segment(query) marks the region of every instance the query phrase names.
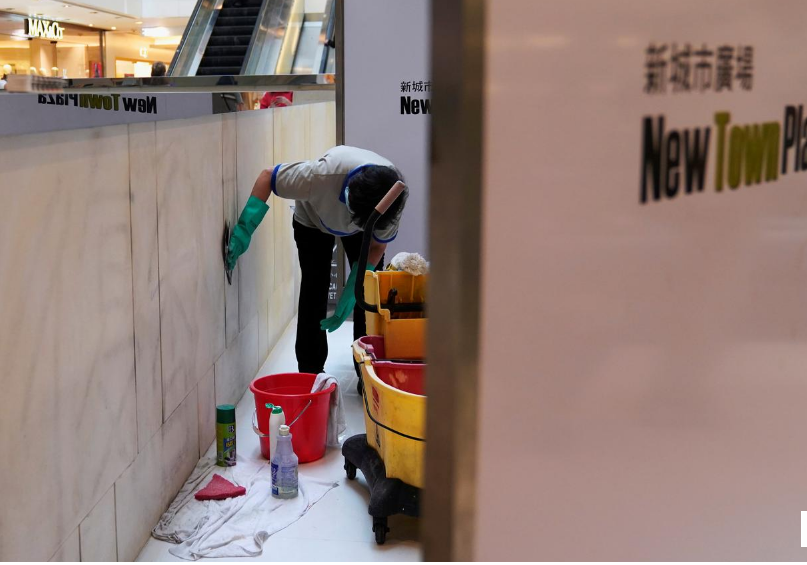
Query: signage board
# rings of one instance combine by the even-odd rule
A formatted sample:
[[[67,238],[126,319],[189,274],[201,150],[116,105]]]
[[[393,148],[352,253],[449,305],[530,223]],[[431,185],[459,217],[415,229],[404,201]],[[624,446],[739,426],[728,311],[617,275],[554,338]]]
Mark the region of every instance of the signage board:
[[[58,22],[30,17],[25,20],[25,26],[24,31],[27,36],[33,38],[39,38],[57,41],[63,39],[65,29],[60,26]]]
[[[211,93],[90,94],[69,91],[65,93],[22,94],[10,93],[0,93],[0,135],[10,135],[85,128],[128,123],[181,119],[213,114]]]
[[[488,409],[509,414],[480,427],[478,442],[485,456],[477,474],[477,500],[486,504],[477,514],[475,559],[606,561],[805,560],[799,541],[800,511],[807,510],[807,451],[799,439],[807,424],[807,97],[800,74],[807,4],[794,0],[764,3],[741,0],[719,2],[618,0],[598,3],[569,0],[486,1],[482,308],[480,314],[480,397]],[[530,401],[514,407],[512,391],[528,391]],[[501,460],[508,460],[508,480],[501,481]],[[531,517],[514,528],[512,516]]]
[[[397,238],[388,246],[387,261],[397,252],[404,251],[427,254],[427,205],[429,197],[429,143],[431,100],[431,74],[430,53],[431,37],[429,0],[344,0],[344,143],[374,151],[393,162],[403,174],[410,191]]]

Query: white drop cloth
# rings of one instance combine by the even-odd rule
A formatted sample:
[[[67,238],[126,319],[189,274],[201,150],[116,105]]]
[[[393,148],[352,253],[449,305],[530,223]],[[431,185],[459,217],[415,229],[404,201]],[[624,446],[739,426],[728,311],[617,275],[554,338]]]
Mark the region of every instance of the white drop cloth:
[[[289,526],[305,514],[308,509],[339,483],[316,480],[299,473],[299,494],[295,499],[281,500],[271,497],[271,476],[269,463],[261,461],[247,461],[239,458],[235,467],[217,467],[213,458],[202,458],[193,473],[152,532],[154,538],[179,544],[168,551],[172,554],[183,559],[253,557],[261,554],[263,543],[273,534]],[[193,495],[208,483],[215,472],[237,485],[245,486],[248,492],[244,496],[218,501],[197,501]]]

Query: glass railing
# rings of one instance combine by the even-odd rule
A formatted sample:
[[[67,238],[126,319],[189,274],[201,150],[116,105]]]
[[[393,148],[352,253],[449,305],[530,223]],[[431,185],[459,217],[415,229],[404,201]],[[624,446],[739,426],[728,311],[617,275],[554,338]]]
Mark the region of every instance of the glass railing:
[[[205,51],[219,13],[225,0],[199,0],[192,14],[187,27],[167,73],[171,76],[194,76]]]
[[[266,0],[263,4],[256,28],[246,56],[242,74],[250,75],[290,74],[305,15],[305,0]]]

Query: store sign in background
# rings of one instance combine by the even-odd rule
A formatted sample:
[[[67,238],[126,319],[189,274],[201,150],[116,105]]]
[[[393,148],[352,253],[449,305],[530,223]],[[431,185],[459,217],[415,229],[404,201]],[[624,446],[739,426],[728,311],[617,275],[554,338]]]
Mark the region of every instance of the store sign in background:
[[[64,29],[56,22],[34,18],[27,18],[25,21],[25,34],[30,37],[35,38],[40,38],[54,40],[61,40],[64,36]]]
[[[0,94],[0,135],[11,135],[86,128],[128,123],[182,119],[212,114],[212,95],[208,93],[144,94],[86,94],[77,92],[64,94]]]
[[[428,250],[427,227],[427,207],[429,196],[429,142],[431,83],[430,52],[431,37],[430,4],[429,0],[345,0],[345,78],[345,144],[370,149],[392,161],[403,173],[410,191],[398,236],[388,247],[387,262],[399,251],[417,252],[426,255]]]
[[[619,0],[597,3],[573,0],[487,0],[486,5],[486,75],[483,261],[479,394],[487,410],[508,415],[480,425],[476,500],[485,502],[476,517],[475,558],[479,560],[693,560],[805,560],[799,541],[799,515],[807,506],[807,176],[802,170],[807,96],[805,87],[807,3],[791,0],[764,3],[742,0],[720,2]],[[691,45],[689,88],[684,87],[685,73],[672,58]],[[694,76],[702,61],[712,67],[712,85],[702,88]],[[647,75],[664,69],[666,88],[660,91]],[[514,390],[528,395],[529,401],[513,403]],[[642,203],[642,184],[646,174],[648,198]],[[692,178],[689,192],[687,171],[704,171]],[[501,461],[507,461],[507,481],[502,479]]]

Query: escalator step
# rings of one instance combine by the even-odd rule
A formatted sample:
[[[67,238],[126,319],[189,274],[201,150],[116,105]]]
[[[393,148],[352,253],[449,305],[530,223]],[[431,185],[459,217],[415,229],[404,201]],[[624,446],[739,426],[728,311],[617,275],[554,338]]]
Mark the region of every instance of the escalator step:
[[[261,8],[223,8],[220,12],[218,17],[253,17],[257,18]]]
[[[212,36],[232,36],[236,35],[247,36],[251,36],[253,31],[254,26],[229,26],[223,27],[216,25],[212,31]]]
[[[225,0],[223,4],[224,9],[232,8],[245,7],[259,7],[263,4],[263,0]]]
[[[246,49],[248,46],[252,36],[217,36],[215,37],[211,36],[208,42],[208,48],[213,47],[236,47]]]
[[[209,44],[204,53],[204,57],[230,57],[237,56],[243,58],[247,52],[248,46],[244,45],[240,46],[211,46]]]
[[[200,68],[205,67],[236,67],[240,68],[243,62],[243,56],[215,56],[211,57],[206,54],[200,62]]]
[[[245,26],[254,27],[256,22],[256,18],[252,16],[227,16],[225,17],[219,16],[214,24],[217,26]]]
[[[197,71],[196,76],[208,75],[238,75],[240,72],[240,66],[238,67],[200,67]]]

